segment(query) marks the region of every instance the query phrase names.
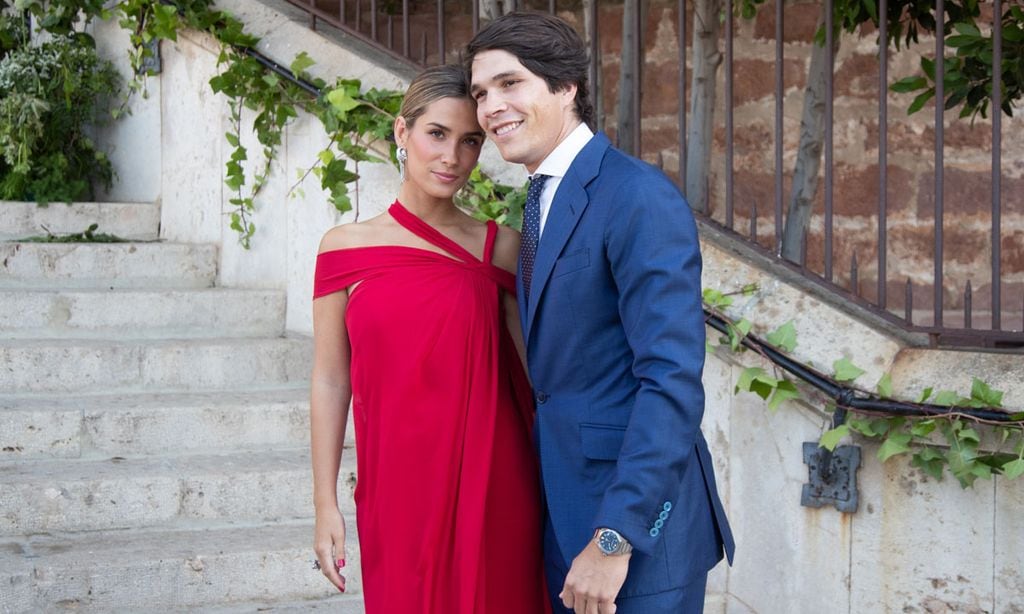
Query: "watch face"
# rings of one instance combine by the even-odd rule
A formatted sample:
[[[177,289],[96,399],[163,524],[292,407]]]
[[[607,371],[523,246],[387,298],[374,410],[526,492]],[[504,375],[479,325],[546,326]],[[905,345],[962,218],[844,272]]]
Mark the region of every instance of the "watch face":
[[[598,540],[598,544],[601,550],[606,553],[612,553],[616,551],[620,544],[620,538],[614,531],[606,530],[600,533]]]

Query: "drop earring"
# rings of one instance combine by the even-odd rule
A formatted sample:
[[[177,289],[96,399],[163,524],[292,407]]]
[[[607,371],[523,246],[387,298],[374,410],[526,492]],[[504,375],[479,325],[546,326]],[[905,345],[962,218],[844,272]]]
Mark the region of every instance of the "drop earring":
[[[407,150],[403,147],[399,147],[397,151],[397,158],[399,165],[400,177],[403,182],[406,178],[406,163],[408,156]]]

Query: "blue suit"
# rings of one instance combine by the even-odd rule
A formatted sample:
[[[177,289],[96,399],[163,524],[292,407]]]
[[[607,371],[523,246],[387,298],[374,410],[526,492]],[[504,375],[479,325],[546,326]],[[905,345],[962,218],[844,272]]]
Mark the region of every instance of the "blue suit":
[[[547,562],[567,568],[600,526],[617,529],[635,549],[620,599],[675,590],[706,574],[725,554],[732,560],[734,542],[716,488],[711,458],[700,427],[705,399],[701,379],[705,351],[700,279],[701,263],[696,228],[688,206],[676,187],[658,169],[616,150],[600,132],[583,147],[558,186],[537,251],[528,303],[520,281],[518,295],[530,375],[537,404],[536,433],[549,526],[557,547],[546,548]]]

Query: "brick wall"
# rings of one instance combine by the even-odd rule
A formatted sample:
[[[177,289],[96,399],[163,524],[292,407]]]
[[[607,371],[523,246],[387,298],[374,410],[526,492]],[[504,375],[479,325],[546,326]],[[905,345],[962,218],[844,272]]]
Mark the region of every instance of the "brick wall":
[[[856,254],[862,296],[876,296],[878,179],[878,67],[875,29],[869,28],[854,35],[844,34],[836,61],[834,83],[834,273],[839,284],[848,285],[851,259]],[[888,305],[902,312],[905,280],[913,280],[915,309],[932,305],[934,165],[934,107],[930,105],[911,117],[905,112],[914,95],[888,94]],[[769,2],[752,21],[739,19],[734,24],[734,227],[748,233],[753,203],[758,209],[758,241],[769,247],[774,240],[774,110],[775,30],[774,7]],[[946,114],[944,202],[946,306],[960,307],[966,281],[972,282],[976,311],[990,306],[991,123],[988,119],[960,120],[952,110]],[[678,17],[676,3],[651,2],[645,32],[646,57],[643,96],[643,157],[653,163],[660,158],[667,173],[678,178]],[[1004,309],[1020,312],[1024,290],[1024,141],[1018,138],[1022,120],[1003,117],[1002,254]],[[798,141],[805,82],[820,2],[791,2],[784,7],[784,210],[787,206]],[[621,54],[621,4],[601,7],[599,17],[604,87],[605,128],[613,137]],[[724,221],[725,193],[724,65],[720,68],[710,191],[713,216]],[[823,167],[807,248],[809,269],[823,271],[824,171]],[[920,44],[889,56],[889,82],[915,73],[922,53],[931,54],[935,42],[922,39]],[[562,13],[582,30],[581,13]],[[687,22],[688,39],[693,35],[692,13]]]

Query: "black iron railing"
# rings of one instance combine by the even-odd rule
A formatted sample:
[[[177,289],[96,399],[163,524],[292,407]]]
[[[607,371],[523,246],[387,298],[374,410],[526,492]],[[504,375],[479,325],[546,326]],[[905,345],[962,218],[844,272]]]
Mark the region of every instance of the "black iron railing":
[[[823,156],[823,180],[809,223],[802,235],[796,257],[782,258],[786,208],[786,184],[794,173],[784,165],[796,148],[785,141],[794,128],[786,125],[787,76],[786,2],[775,0],[773,10],[761,7],[772,19],[774,58],[770,58],[774,91],[762,101],[762,119],[771,123],[772,142],[765,149],[765,167],[772,166],[770,186],[737,183],[736,138],[751,126],[736,124],[737,57],[734,50],[736,18],[724,20],[722,37],[724,97],[716,110],[715,124],[724,127],[723,142],[716,144],[708,183],[716,183],[702,214],[706,221],[751,244],[778,263],[801,273],[809,280],[907,330],[926,334],[932,345],[1024,348],[1024,211],[1016,211],[1009,222],[1003,217],[1002,129],[1000,87],[992,87],[990,200],[984,212],[972,204],[968,225],[956,202],[947,211],[945,191],[947,187],[945,125],[949,123],[940,102],[927,126],[934,134],[929,169],[917,173],[918,192],[932,192],[917,197],[917,213],[909,218],[905,211],[913,206],[907,193],[897,202],[887,192],[892,188],[890,172],[901,171],[893,165],[891,127],[906,119],[890,120],[889,105],[902,111],[910,102],[890,93],[889,65],[894,55],[884,44],[877,48],[877,116],[863,121],[876,126],[877,158],[867,153],[852,161],[843,153],[842,164],[876,164],[877,206],[870,205],[870,217],[836,209],[836,145],[834,139],[836,104],[834,70],[825,73]],[[687,124],[690,120],[688,70],[694,63],[686,54],[693,35],[693,0],[652,0],[645,24],[638,11],[622,11],[622,4],[541,1],[501,3],[475,0],[391,0],[287,0],[309,13],[311,28],[327,24],[362,39],[394,58],[418,66],[454,60],[484,19],[480,6],[556,11],[577,23],[591,47],[591,78],[595,84],[608,62],[621,62],[626,55],[606,33],[631,31],[638,50],[634,70],[653,70],[644,39],[652,24],[672,23],[678,51],[671,72],[659,65],[657,79],[675,79],[676,107],[670,115],[653,111],[643,96],[644,78],[637,76],[629,115],[616,118],[602,111],[612,97],[595,86],[599,125],[615,137],[619,146],[660,166],[682,186],[687,186]],[[957,270],[947,270],[949,225],[970,226],[972,247],[956,246]],[[994,37],[993,74],[999,76],[1001,0],[995,0],[991,28]],[[930,224],[932,229],[914,250],[906,249],[908,234]],[[963,265],[964,250],[990,251],[990,259]],[[634,126],[655,127],[633,131],[626,140],[615,133],[618,123],[631,120]],[[855,219],[875,228],[855,235],[841,226]],[[1003,242],[1010,244],[1012,284],[1008,293]],[[834,65],[833,30],[825,27],[828,66]],[[942,62],[936,62],[936,100],[943,100]],[[679,138],[663,139],[665,117],[670,117]],[[943,38],[936,37],[933,53],[940,57],[945,53]],[[886,22],[879,23],[878,40],[887,40]],[[893,232],[901,236],[898,258],[893,249]],[[824,2],[825,20],[831,19],[832,2]],[[733,15],[733,0],[725,0],[725,15]],[[879,0],[879,15],[887,14],[887,0]],[[943,14],[943,0],[935,0],[937,14]],[[774,226],[768,234],[758,227],[766,222]],[[633,22],[623,25],[623,16],[632,14]],[[976,309],[976,300],[987,304],[987,309]],[[977,228],[981,216],[988,230]]]

